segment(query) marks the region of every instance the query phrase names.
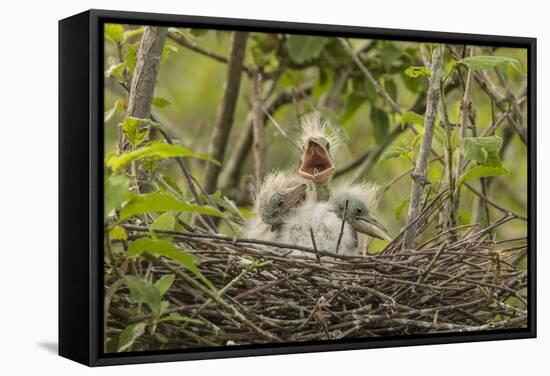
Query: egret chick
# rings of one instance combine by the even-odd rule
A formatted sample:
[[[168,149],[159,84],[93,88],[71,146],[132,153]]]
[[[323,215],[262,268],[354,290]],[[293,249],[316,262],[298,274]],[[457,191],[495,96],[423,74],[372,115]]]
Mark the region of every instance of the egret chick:
[[[256,195],[254,204],[255,216],[246,224],[243,234],[246,238],[274,241],[279,239],[281,228],[287,218],[294,212],[295,208],[303,202],[305,198],[307,186],[299,176],[295,175],[289,175],[284,172],[275,172],[266,176]]]
[[[338,216],[332,203],[324,200],[320,202],[309,194],[305,202],[297,208],[293,215],[288,219],[281,230],[282,240],[285,243],[293,244],[311,248],[315,247],[319,250],[348,254],[352,253],[357,247],[357,239],[354,235],[353,227],[345,221],[339,246],[338,241],[342,224],[342,220]],[[314,257],[312,254],[293,250],[292,254],[303,255]]]
[[[353,230],[353,234],[357,244],[358,233],[360,233],[377,238],[390,241],[392,239],[388,236],[386,228],[378,222],[371,214],[377,206],[378,202],[378,187],[372,183],[350,184],[342,183],[334,189],[330,197],[330,201],[336,214],[341,220],[350,224]]]
[[[303,151],[301,163],[299,170],[300,176],[315,183],[318,201],[327,201],[330,195],[328,183],[334,174],[335,170],[333,159],[331,153],[340,143],[339,138],[334,134],[329,132],[328,126],[326,122],[322,121],[319,114],[315,112],[303,116],[300,121],[301,125],[301,131],[300,144]]]

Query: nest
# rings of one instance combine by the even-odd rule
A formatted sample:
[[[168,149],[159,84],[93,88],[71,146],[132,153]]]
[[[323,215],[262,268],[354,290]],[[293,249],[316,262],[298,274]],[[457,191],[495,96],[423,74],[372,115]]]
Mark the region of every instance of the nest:
[[[516,265],[527,252],[526,238],[503,241],[493,241],[491,234],[498,226],[517,218],[508,212],[491,226],[481,229],[474,224],[443,231],[427,240],[422,234],[433,225],[445,200],[440,195],[423,209],[417,220],[418,229],[415,250],[402,250],[402,232],[380,253],[363,257],[342,256],[326,251],[287,245],[283,248],[293,250],[292,255],[273,244],[252,239],[233,238],[198,230],[186,232],[164,231],[172,237],[173,243],[199,256],[201,273],[217,288],[215,292],[183,268],[169,260],[145,254],[139,267],[158,278],[165,274],[176,274],[176,280],[164,298],[170,302],[169,313],[177,313],[191,320],[183,322],[163,322],[156,327],[157,333],[144,335],[140,340],[144,348],[158,349],[328,340],[452,332],[466,332],[527,327],[527,272]],[[106,330],[116,331],[145,317],[129,317],[124,310],[126,291],[120,290],[110,308]],[[128,224],[127,229],[131,237],[139,237],[146,228]]]

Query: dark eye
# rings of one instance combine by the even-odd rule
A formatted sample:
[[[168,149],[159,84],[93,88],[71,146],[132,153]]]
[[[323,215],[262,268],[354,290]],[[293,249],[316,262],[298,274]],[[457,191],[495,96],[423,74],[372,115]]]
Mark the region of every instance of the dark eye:
[[[363,210],[361,208],[357,208],[356,213],[357,211],[357,215],[362,215],[363,214]]]
[[[283,200],[279,200],[276,205],[279,209],[280,208],[282,207],[284,203]]]
[[[329,151],[330,151],[330,143],[328,142],[327,141],[325,147],[326,145],[326,150]]]

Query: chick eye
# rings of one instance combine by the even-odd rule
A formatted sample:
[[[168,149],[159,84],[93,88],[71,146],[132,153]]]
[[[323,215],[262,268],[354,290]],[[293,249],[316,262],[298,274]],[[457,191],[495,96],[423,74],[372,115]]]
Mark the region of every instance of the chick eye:
[[[325,146],[327,151],[330,151],[330,143],[328,142],[327,141]]]
[[[283,200],[279,200],[276,205],[279,209],[280,208],[282,207],[284,203]]]
[[[357,211],[357,215],[362,215],[363,214],[363,210],[361,208],[357,208],[356,213]]]

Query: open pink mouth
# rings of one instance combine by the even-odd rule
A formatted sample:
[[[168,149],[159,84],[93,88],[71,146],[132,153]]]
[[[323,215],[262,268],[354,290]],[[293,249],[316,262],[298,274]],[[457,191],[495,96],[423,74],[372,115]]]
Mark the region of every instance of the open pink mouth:
[[[309,140],[306,149],[302,163],[299,170],[299,174],[303,177],[316,183],[323,183],[329,180],[334,173],[334,165],[327,151],[323,146],[312,140]]]

